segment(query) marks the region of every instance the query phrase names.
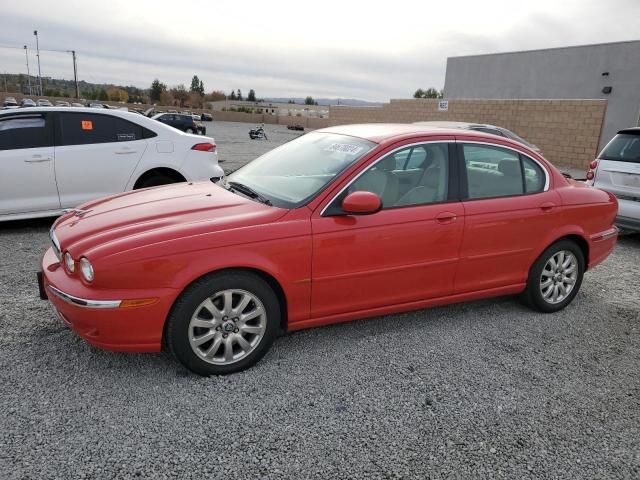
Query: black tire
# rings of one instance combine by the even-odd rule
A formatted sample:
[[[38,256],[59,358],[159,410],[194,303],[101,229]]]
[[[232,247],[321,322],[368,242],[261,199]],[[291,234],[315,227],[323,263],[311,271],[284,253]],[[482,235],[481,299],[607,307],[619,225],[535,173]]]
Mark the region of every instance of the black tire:
[[[165,185],[173,183],[177,183],[175,179],[168,175],[158,173],[148,177],[140,181],[136,188],[137,189],[153,187],[158,186]]]
[[[225,375],[241,371],[254,365],[266,354],[277,335],[280,327],[281,313],[279,302],[272,288],[261,278],[251,273],[230,271],[210,274],[195,282],[186,289],[175,302],[168,316],[165,331],[166,344],[177,360],[193,372],[203,376],[216,375]],[[189,341],[189,327],[192,317],[201,303],[219,292],[230,289],[238,289],[250,293],[259,299],[266,313],[266,328],[262,337],[252,351],[236,361],[226,364],[216,364],[206,361],[195,353]]]
[[[584,255],[580,247],[574,242],[570,240],[560,240],[549,247],[539,256],[530,269],[526,288],[521,296],[521,300],[528,306],[533,309],[545,313],[552,313],[560,310],[566,307],[572,301],[579,291],[583,279],[585,268],[585,262]],[[566,297],[557,303],[552,303],[544,298],[541,290],[542,274],[548,261],[555,255],[562,251],[571,252],[577,261],[577,273],[573,287]]]

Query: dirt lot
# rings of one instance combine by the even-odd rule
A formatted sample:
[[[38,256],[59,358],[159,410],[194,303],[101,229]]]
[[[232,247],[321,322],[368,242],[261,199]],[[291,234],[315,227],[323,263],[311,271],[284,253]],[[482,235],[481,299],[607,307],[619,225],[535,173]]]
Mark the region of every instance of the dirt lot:
[[[382,317],[287,335],[277,340],[269,354],[252,370],[224,378],[202,378],[189,374],[166,354],[116,354],[93,349],[58,322],[49,304],[38,299],[35,278],[39,258],[48,246],[47,231],[52,220],[0,223],[0,479],[152,478],[324,478],[519,478],[640,479],[640,236],[623,236],[614,254],[602,265],[587,273],[580,293],[568,308],[554,315],[535,314],[510,297]],[[250,125],[214,123],[208,127],[218,143],[224,169],[230,170],[297,134],[283,127],[266,125],[269,141],[250,141],[247,134]]]

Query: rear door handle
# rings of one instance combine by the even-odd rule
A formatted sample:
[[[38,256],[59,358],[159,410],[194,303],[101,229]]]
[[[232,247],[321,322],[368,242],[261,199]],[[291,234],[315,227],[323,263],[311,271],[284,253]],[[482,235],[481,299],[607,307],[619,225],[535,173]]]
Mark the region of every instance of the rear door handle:
[[[556,205],[555,203],[551,202],[545,202],[540,205],[540,209],[546,212],[551,211]]]
[[[41,155],[33,155],[32,157],[24,160],[24,162],[29,163],[39,163],[51,161],[53,159],[50,157],[44,157]]]
[[[451,212],[442,212],[436,216],[436,220],[441,224],[447,224],[451,223],[456,220],[457,216],[455,213]]]
[[[126,149],[121,149],[123,150],[118,150],[114,152],[119,155],[123,155],[134,154],[138,152],[136,150]]]

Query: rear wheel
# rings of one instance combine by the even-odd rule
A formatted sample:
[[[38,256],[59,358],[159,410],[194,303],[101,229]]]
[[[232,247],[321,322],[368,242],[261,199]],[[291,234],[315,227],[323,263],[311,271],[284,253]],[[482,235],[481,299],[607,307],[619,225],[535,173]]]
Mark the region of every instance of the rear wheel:
[[[189,133],[192,134],[196,132],[191,128],[187,128],[185,131],[187,133]]]
[[[543,252],[530,269],[527,287],[523,295],[523,301],[532,308],[547,313],[558,311],[566,307],[573,299],[580,289],[585,269],[585,259],[582,251],[577,244],[569,240],[561,240],[552,245]]]
[[[164,185],[174,183],[177,181],[172,177],[161,173],[157,173],[146,178],[142,179],[136,187],[137,188],[145,188]]]
[[[276,336],[279,328],[281,314],[278,299],[269,285],[256,275],[243,272],[225,272],[207,276],[190,286],[175,303],[167,320],[166,337],[167,344],[177,359],[188,369],[201,375],[222,375],[237,372],[252,366],[267,352]]]

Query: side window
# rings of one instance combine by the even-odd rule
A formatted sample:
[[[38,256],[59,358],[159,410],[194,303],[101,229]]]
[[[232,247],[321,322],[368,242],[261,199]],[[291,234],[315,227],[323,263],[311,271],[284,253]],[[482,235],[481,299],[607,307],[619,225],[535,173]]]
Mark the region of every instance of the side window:
[[[487,145],[463,144],[463,150],[467,181],[469,198],[474,199],[519,195],[524,194],[522,169],[519,156],[516,152],[502,148]]]
[[[546,177],[542,168],[534,161],[528,157],[521,155],[523,170],[524,170],[525,188],[526,193],[536,193],[544,190]]]
[[[110,115],[75,113],[60,113],[61,144],[66,146],[92,144],[109,143],[140,140],[144,137],[143,127],[123,119]]]
[[[382,199],[383,209],[415,205],[424,205],[446,201],[448,193],[449,164],[448,159],[448,143],[432,143],[409,147],[389,155],[376,163],[357,179],[349,188],[349,192],[358,191],[369,191],[375,193]]]
[[[49,129],[47,127],[47,121],[45,115],[35,115],[26,115],[6,116],[0,117],[0,150],[7,150],[37,148],[52,146]]]

